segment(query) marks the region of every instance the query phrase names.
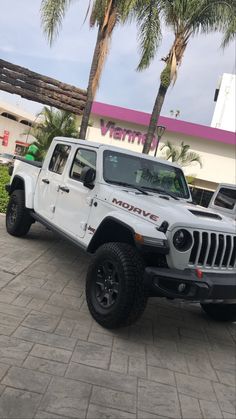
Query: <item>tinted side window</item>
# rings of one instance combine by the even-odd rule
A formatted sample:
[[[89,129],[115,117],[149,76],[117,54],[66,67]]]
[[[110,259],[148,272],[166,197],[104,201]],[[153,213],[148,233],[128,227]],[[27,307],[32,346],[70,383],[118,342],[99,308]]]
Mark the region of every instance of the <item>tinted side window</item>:
[[[236,201],[236,190],[231,189],[221,188],[218,193],[215,199],[214,204],[217,206],[228,209],[233,209],[235,205]]]
[[[200,188],[194,187],[190,187],[192,198],[194,204],[200,205],[204,207],[208,207],[210,202],[213,195],[213,192],[208,190],[205,190]]]
[[[70,151],[71,147],[67,145],[59,144],[57,144],[54,150],[49,166],[49,170],[53,172],[61,175],[62,174],[68,158]]]
[[[75,156],[71,169],[70,176],[72,178],[79,181],[80,179],[81,174],[82,170],[85,166],[87,166],[91,168],[96,169],[96,152],[92,150],[84,149],[78,149]]]

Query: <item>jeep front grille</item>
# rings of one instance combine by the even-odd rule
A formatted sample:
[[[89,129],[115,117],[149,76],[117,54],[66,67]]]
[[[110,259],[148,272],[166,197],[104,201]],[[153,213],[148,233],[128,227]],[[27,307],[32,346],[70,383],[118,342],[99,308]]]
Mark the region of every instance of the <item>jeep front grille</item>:
[[[220,233],[213,233],[202,231],[193,231],[193,245],[189,261],[189,266],[192,267],[214,268],[223,269],[232,269],[236,267],[236,236],[228,234]]]

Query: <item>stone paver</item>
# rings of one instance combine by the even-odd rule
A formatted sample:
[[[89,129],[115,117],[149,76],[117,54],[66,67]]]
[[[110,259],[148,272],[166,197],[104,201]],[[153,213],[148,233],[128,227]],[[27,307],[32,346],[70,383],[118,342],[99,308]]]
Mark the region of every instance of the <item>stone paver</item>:
[[[39,405],[41,399],[40,395],[36,393],[19,390],[13,388],[7,387],[1,396],[0,401],[0,418],[4,419],[9,418],[14,419],[18,418],[19,419],[31,419],[34,415]]]
[[[85,417],[91,391],[91,386],[87,384],[70,380],[63,378],[53,378],[53,379],[46,392],[40,405],[41,409],[50,413],[56,413],[63,415],[67,417],[79,418],[83,418]]]
[[[46,388],[50,381],[50,376],[42,373],[30,370],[24,368],[12,367],[2,381],[2,384],[19,389],[31,391],[39,393],[44,393],[45,388]]]
[[[0,418],[39,419],[75,418],[94,419],[104,418],[119,419],[153,419],[164,418],[205,419],[235,418],[236,400],[236,364],[235,353],[236,325],[212,322],[203,314],[198,305],[151,299],[143,316],[135,325],[120,330],[106,330],[93,321],[88,311],[84,295],[85,278],[90,256],[60,239],[41,226],[35,224],[26,238],[18,239],[5,234],[4,216],[0,216]]]

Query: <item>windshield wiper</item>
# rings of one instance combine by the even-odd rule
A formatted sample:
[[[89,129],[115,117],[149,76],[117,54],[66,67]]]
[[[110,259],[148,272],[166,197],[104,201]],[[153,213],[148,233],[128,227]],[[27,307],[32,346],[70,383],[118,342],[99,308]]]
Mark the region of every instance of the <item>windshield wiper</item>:
[[[145,189],[148,190],[159,193],[167,195],[171,197],[176,200],[179,200],[179,198],[177,198],[174,194],[170,192],[165,190],[165,189],[160,188],[156,188],[148,187],[145,186]]]
[[[115,181],[107,180],[107,182],[120,186],[129,187],[137,190],[143,194],[145,195],[149,195],[148,192],[147,192],[142,188],[135,185],[120,181]]]

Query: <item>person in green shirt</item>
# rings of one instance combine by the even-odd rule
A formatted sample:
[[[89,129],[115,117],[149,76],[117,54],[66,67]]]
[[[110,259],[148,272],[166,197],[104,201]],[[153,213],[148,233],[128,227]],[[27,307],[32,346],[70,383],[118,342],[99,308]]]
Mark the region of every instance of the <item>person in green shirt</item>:
[[[36,156],[38,152],[38,150],[39,150],[37,146],[33,144],[32,144],[28,147],[27,154],[23,157],[28,160],[34,161],[36,160]]]

